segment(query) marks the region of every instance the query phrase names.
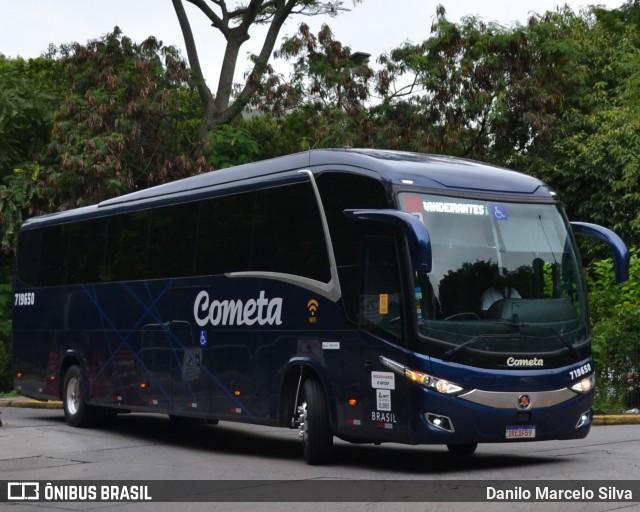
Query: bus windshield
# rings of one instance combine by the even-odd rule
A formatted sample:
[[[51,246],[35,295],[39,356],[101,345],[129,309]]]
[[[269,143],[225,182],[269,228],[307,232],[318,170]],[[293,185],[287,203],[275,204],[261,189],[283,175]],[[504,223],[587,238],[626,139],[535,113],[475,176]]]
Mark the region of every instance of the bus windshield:
[[[399,195],[402,209],[418,217],[425,225],[431,237],[433,264],[431,273],[416,273],[415,292],[418,330],[430,353],[436,353],[445,358],[459,360],[480,355],[557,353],[576,359],[581,355],[578,349],[585,346],[588,339],[585,318],[585,294],[580,277],[577,257],[567,223],[555,204],[513,203],[457,198],[409,192]]]

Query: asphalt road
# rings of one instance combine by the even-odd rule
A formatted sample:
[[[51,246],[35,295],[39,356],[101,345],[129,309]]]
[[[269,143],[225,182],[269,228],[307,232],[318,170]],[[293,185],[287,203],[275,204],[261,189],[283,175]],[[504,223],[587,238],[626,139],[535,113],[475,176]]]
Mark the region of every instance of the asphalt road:
[[[94,429],[77,429],[67,426],[61,410],[14,408],[0,408],[3,425],[0,429],[0,480],[32,481],[37,480],[202,480],[209,481],[230,480],[244,482],[259,480],[317,480],[336,479],[360,482],[364,480],[404,481],[419,480],[446,484],[485,481],[489,484],[509,480],[515,485],[528,481],[638,480],[640,476],[640,425],[595,426],[585,440],[484,445],[470,458],[452,458],[445,447],[386,445],[353,445],[337,441],[335,463],[329,466],[309,466],[304,463],[296,431],[237,424],[175,426],[166,416],[133,414],[120,416],[110,425]],[[22,503],[0,504],[0,509],[21,512],[52,510],[166,511],[217,510],[245,511],[264,510],[312,510],[379,511],[454,510],[463,512],[475,510],[556,510],[571,511],[640,510],[640,496],[634,496],[635,503],[596,502],[586,503],[342,503],[337,495],[335,503],[199,503]]]

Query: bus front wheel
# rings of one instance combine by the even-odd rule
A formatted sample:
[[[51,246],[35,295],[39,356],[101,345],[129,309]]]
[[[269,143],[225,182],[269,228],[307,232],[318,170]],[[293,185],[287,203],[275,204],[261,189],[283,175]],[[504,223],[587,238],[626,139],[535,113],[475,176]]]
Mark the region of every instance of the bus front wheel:
[[[84,427],[89,426],[95,422],[96,418],[96,409],[86,403],[86,399],[84,378],[78,365],[73,365],[66,371],[63,388],[63,402],[65,418],[69,425],[75,427]]]
[[[333,437],[330,426],[328,405],[321,385],[318,380],[311,378],[304,381],[304,395],[302,405],[298,407],[299,414],[300,436],[302,436],[304,456],[307,463],[311,465],[324,464],[330,462],[333,449]]]

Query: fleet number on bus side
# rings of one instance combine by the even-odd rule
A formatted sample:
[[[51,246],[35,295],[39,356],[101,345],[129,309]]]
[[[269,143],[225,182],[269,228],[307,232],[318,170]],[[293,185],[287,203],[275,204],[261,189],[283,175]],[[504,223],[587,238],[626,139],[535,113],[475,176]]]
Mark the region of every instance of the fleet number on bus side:
[[[31,306],[35,304],[35,293],[31,292],[27,292],[23,293],[14,293],[14,306]]]

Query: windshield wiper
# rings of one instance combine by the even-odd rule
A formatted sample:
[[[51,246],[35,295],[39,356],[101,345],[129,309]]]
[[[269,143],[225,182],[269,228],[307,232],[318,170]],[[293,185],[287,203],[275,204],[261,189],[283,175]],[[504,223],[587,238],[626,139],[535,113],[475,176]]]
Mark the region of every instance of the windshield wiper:
[[[550,330],[559,341],[565,346],[575,359],[580,360],[580,355],[576,348],[564,339],[563,335],[554,328],[547,326],[543,326],[521,323],[515,323],[507,322],[518,327],[518,333],[510,334],[481,334],[473,337],[459,345],[456,346],[443,354],[443,360],[450,360],[457,353],[475,342],[485,338],[506,338],[511,339],[515,338],[522,339],[536,340],[541,338],[536,336],[524,335],[520,333],[520,327],[533,327]]]
[[[455,354],[463,349],[481,339],[488,338],[512,338],[515,336],[512,334],[481,334],[476,336],[475,336],[461,344],[456,346],[443,354],[443,359],[448,360],[452,358]],[[521,338],[528,338],[530,337],[524,336]]]
[[[566,340],[564,338],[563,334],[556,329],[552,327],[548,326],[541,326],[537,325],[534,327],[541,329],[546,329],[552,332],[557,339],[564,345],[576,360],[580,360],[581,357],[580,354],[575,347]]]

